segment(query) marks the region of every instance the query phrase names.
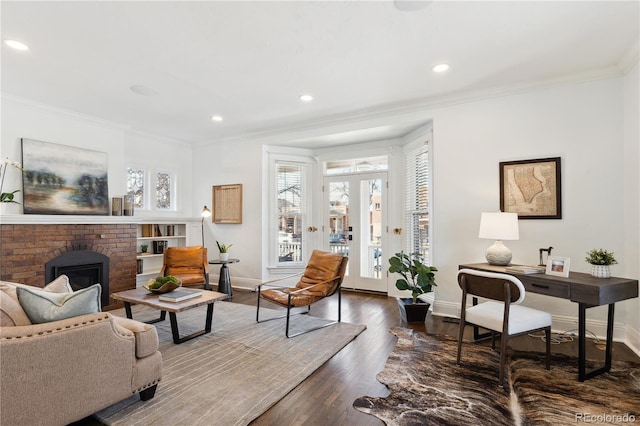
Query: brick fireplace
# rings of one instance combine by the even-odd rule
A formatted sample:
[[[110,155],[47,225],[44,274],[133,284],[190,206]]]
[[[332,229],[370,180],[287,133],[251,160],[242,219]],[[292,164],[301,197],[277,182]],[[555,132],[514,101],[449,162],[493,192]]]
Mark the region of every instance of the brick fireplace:
[[[109,294],[136,287],[136,223],[77,224],[0,224],[0,279],[41,287],[46,284],[46,264],[54,259],[76,250],[97,252],[109,258],[108,269]],[[119,306],[109,298],[110,303],[102,308],[111,309]],[[74,254],[69,253],[67,257]]]

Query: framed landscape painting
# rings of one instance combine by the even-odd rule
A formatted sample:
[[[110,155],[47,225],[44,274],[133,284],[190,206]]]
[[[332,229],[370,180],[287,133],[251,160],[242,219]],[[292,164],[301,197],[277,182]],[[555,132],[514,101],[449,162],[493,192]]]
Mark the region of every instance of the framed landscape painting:
[[[502,212],[516,212],[519,219],[562,219],[561,198],[561,176],[560,157],[549,158],[504,162],[500,162],[500,208]]]
[[[23,205],[25,214],[72,215],[109,215],[108,179],[107,153],[29,139],[22,138],[23,190]]]

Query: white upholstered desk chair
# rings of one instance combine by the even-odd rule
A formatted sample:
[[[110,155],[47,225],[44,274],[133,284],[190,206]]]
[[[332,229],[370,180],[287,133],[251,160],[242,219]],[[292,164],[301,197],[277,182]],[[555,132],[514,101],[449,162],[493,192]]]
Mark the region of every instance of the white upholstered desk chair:
[[[459,366],[461,355],[462,343],[465,325],[469,324],[476,325],[491,331],[493,341],[491,346],[495,349],[495,332],[501,333],[500,348],[499,383],[506,391],[507,385],[504,380],[504,370],[505,366],[507,342],[512,337],[537,330],[544,330],[546,337],[546,368],[550,369],[550,335],[552,319],[549,313],[519,305],[525,299],[525,289],[521,281],[512,275],[467,269],[463,269],[458,272],[458,283],[463,292],[462,297],[460,325],[458,340],[457,362]],[[467,295],[484,298],[489,300],[467,308]]]

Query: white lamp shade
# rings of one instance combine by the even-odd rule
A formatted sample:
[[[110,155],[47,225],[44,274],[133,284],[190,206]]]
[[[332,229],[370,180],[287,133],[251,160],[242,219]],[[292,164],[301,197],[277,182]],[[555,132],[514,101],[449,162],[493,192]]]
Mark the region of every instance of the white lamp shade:
[[[518,218],[517,213],[497,212],[482,212],[481,216],[479,232],[479,238],[499,240],[518,240],[519,238]]]
[[[202,212],[201,211],[201,215],[203,218],[210,217],[212,215],[211,210],[206,206],[204,206]]]

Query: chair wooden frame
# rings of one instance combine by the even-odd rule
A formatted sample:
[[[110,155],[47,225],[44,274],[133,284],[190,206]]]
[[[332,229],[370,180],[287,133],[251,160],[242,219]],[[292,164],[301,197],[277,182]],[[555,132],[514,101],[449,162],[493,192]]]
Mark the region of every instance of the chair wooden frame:
[[[288,292],[287,304],[281,304],[274,300],[268,299],[271,302],[287,309],[286,314],[281,316],[260,320],[259,318],[262,287],[268,287],[278,289],[289,289],[293,287],[274,285],[274,283],[280,282],[298,276],[302,276],[303,272],[263,283],[257,286],[256,322],[259,323],[277,319],[286,318],[285,334],[287,338],[294,337],[316,330],[330,326],[341,322],[341,286],[348,259],[348,257],[343,257],[339,270],[343,274],[332,278],[298,290]],[[337,320],[304,330],[290,335],[290,319],[292,315],[305,314],[310,314],[311,304],[328,297],[337,293],[338,297],[338,311]],[[318,300],[306,305],[306,311],[298,312],[291,312],[296,308],[304,306],[294,306],[291,301],[298,295],[302,295],[316,287],[322,286],[337,280],[337,284],[334,291]]]
[[[502,330],[491,330],[492,342],[492,349],[495,349],[495,335],[497,331],[501,334],[500,344],[499,384],[506,390],[508,385],[505,380],[504,373],[508,340],[513,337],[539,330],[544,330],[546,341],[546,369],[550,370],[550,354],[551,326],[530,329],[520,333],[508,334],[511,304],[518,304],[524,299],[525,291],[523,283],[512,275],[465,269],[458,271],[458,282],[462,292],[462,298],[460,314],[460,322],[458,339],[456,364],[460,365],[463,336],[465,326],[474,324],[466,320],[467,296],[470,295],[498,301],[504,304],[502,324]],[[471,275],[474,279],[467,279]]]

